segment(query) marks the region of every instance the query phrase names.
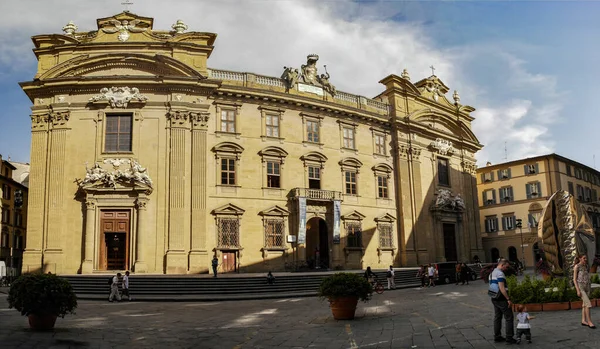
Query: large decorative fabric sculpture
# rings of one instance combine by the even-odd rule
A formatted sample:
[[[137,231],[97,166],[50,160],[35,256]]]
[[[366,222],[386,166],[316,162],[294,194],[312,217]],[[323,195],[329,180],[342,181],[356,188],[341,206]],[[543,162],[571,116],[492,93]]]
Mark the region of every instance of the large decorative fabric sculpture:
[[[550,197],[542,214],[538,228],[538,237],[541,238],[545,257],[555,276],[565,276],[572,280],[573,269],[577,255],[586,254],[588,258],[588,263],[592,263],[596,252],[595,237],[591,222],[584,208],[576,201],[572,195],[565,191],[558,191]]]

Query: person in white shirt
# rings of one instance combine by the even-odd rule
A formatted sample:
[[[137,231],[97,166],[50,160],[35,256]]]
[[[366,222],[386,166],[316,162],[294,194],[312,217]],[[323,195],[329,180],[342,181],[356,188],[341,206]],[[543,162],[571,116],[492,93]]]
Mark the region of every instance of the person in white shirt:
[[[121,279],[121,274],[117,272],[117,275],[113,277],[111,287],[111,292],[109,298],[109,302],[113,302],[113,298],[115,298],[116,296],[117,301],[121,301],[121,296],[118,289],[118,284],[120,277]]]
[[[529,321],[535,318],[534,316],[530,316],[527,312],[526,306],[522,305],[518,305],[517,309],[518,313],[516,317],[518,321],[517,325],[516,340],[516,344],[520,344],[521,340],[521,336],[524,334],[529,344],[532,344],[530,328],[531,329]]]
[[[395,274],[393,267],[390,264],[389,269],[386,273],[386,275],[388,283],[388,290],[389,290],[393,287],[395,290],[396,288],[395,282],[394,278]]]
[[[129,278],[130,272],[128,271],[126,271],[122,281],[123,296],[127,296],[128,300],[131,301],[131,297],[129,291]]]
[[[429,286],[431,287],[435,287],[435,267],[430,264],[429,263],[428,268]]]

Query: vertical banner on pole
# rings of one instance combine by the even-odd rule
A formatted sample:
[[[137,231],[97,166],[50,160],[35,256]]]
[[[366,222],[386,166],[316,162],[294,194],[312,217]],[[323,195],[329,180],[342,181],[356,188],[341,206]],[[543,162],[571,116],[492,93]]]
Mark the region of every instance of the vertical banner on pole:
[[[306,238],[306,198],[304,197],[299,197],[299,224],[298,239],[297,243],[300,244],[305,244]]]
[[[333,201],[334,205],[334,220],[333,239],[333,243],[335,244],[339,244],[340,242],[340,216],[341,204],[340,200],[335,200]]]

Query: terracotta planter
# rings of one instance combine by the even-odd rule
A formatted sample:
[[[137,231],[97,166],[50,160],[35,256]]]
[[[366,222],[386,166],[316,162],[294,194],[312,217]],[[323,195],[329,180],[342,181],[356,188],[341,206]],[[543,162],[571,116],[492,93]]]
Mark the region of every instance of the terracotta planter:
[[[597,265],[592,265],[590,268],[589,272],[592,273],[596,273],[597,271]]]
[[[530,303],[525,305],[527,308],[529,313],[530,312],[541,312],[543,309],[543,307],[541,303]]]
[[[590,299],[590,300],[592,307],[597,307],[598,305],[598,300],[596,299]]]
[[[581,309],[583,305],[583,301],[571,301],[570,304],[570,309]],[[595,302],[592,302],[592,304],[593,306]]]
[[[569,310],[570,305],[569,302],[554,302],[550,303],[543,303],[543,311],[554,311],[565,310]]]
[[[330,306],[334,319],[339,320],[350,320],[354,319],[355,313],[357,306],[358,301],[358,297],[339,297],[341,298],[330,299]]]
[[[29,324],[31,329],[40,331],[47,330],[53,330],[57,317],[56,315],[46,314],[42,315],[30,314],[28,316]]]
[[[544,281],[549,281],[551,279],[551,275],[546,273],[542,273],[541,275],[542,275]]]
[[[512,310],[513,312],[517,312],[517,307],[521,304],[518,304],[512,303]]]

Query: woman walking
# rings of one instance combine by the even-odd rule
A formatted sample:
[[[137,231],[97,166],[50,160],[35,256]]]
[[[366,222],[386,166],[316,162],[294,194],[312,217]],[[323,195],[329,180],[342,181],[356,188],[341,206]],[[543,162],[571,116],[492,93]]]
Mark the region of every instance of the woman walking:
[[[577,291],[577,295],[583,300],[581,326],[587,326],[592,329],[597,328],[592,322],[590,313],[591,303],[589,298],[591,290],[591,285],[586,255],[584,253],[578,257],[578,263],[574,266],[573,281]]]

